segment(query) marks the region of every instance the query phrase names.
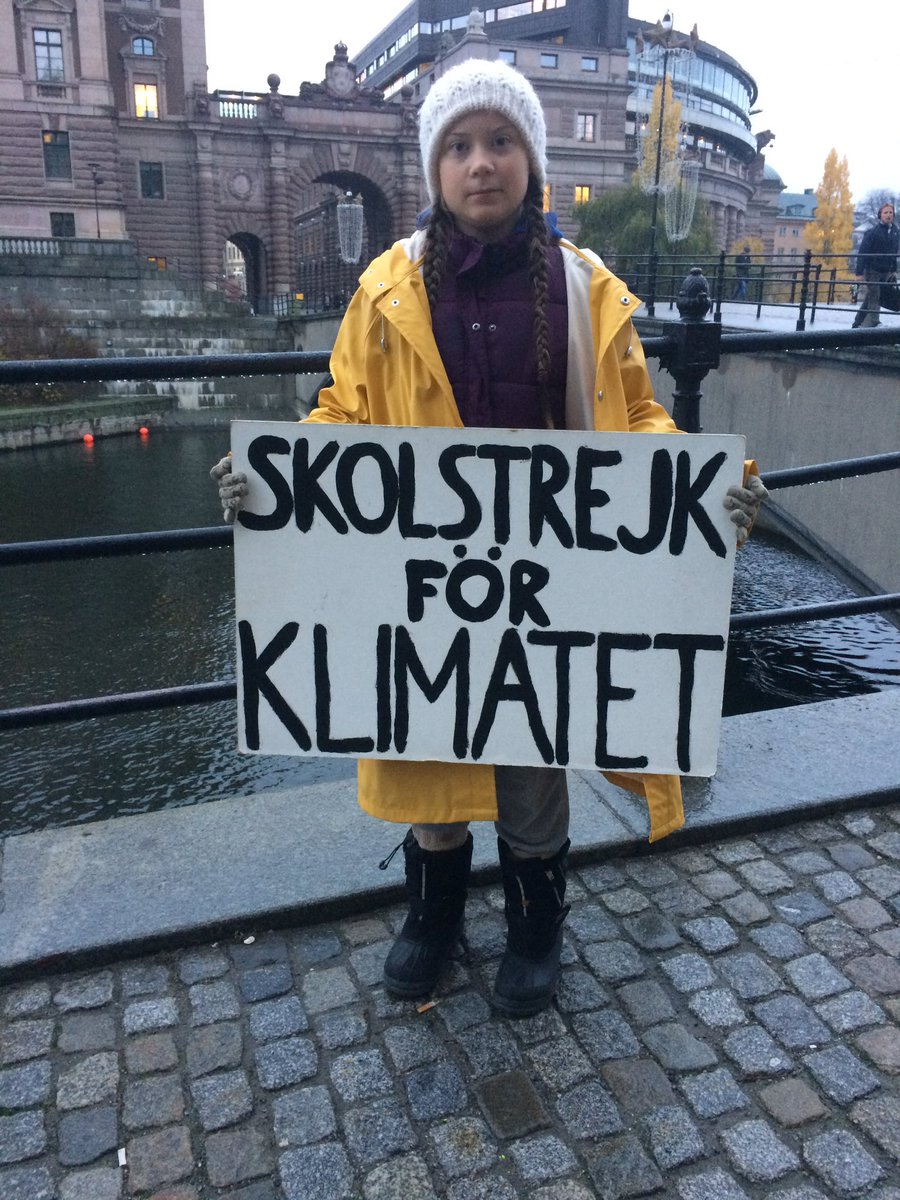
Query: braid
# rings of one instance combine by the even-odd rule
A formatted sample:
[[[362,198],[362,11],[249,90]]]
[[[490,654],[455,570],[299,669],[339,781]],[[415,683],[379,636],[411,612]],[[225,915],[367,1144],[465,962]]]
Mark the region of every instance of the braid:
[[[549,329],[547,313],[549,267],[547,253],[550,237],[543,213],[541,193],[532,180],[525,198],[525,214],[529,239],[529,269],[534,295],[534,333],[537,362],[537,375],[541,407],[546,427],[552,430],[555,426],[550,405],[548,388],[551,362]]]
[[[433,313],[439,297],[450,242],[454,225],[452,217],[439,198],[434,203],[427,229],[425,252],[423,266],[423,277],[430,308]]]

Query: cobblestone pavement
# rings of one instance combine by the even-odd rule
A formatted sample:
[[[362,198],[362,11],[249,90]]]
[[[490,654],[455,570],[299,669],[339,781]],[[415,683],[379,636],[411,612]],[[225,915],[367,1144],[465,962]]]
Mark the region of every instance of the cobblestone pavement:
[[[573,870],[564,968],[556,1006],[538,1017],[514,1023],[493,1014],[488,998],[504,935],[499,888],[476,888],[470,900],[467,940],[432,1008],[391,1001],[379,985],[381,965],[399,909],[287,931],[245,931],[234,939],[5,987],[0,994],[0,1200],[202,1200],[222,1196],[237,1200],[580,1200],[657,1194],[691,1200],[809,1200],[853,1196],[900,1200],[900,805],[764,833]]]

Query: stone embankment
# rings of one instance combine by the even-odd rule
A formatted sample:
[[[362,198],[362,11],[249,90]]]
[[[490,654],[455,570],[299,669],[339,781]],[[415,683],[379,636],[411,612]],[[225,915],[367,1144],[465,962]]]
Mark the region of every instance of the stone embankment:
[[[29,299],[65,316],[70,333],[94,343],[101,358],[262,353],[296,349],[292,328],[270,316],[255,315],[248,304],[231,302],[218,292],[183,287],[172,274],[150,270],[134,258],[114,257],[102,261],[103,274],[97,274],[98,260],[80,264],[77,259],[48,259],[7,256],[0,258],[0,306],[23,310]],[[297,384],[289,375],[161,381],[116,381],[84,385],[84,399],[60,405],[0,407],[0,450],[41,445],[134,432],[142,425],[217,424],[246,415],[292,419],[297,413]]]

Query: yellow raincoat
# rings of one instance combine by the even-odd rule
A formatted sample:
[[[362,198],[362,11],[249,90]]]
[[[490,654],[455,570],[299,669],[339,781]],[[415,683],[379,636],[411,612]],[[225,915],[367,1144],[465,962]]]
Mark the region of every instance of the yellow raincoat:
[[[395,244],[366,269],[340,328],[331,357],[333,385],[323,390],[308,421],[403,426],[463,426],[432,331],[430,311],[421,273],[424,233],[419,232]],[[568,301],[568,339],[566,428],[616,432],[678,432],[670,416],[654,399],[642,349],[630,321],[640,302],[594,255],[562,241]],[[385,820],[406,823],[448,823],[469,820],[496,820],[498,810],[492,764],[366,760],[358,764],[359,803],[366,812]],[[650,841],[663,837],[684,824],[679,776],[605,773],[608,780],[646,797],[650,816]]]

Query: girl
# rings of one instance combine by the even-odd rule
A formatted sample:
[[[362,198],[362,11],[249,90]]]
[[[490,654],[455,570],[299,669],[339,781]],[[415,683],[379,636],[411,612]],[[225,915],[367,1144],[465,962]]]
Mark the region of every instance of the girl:
[[[425,425],[677,432],[667,412],[654,401],[644,356],[630,319],[639,302],[593,253],[578,249],[549,227],[542,210],[546,133],[541,103],[525,77],[501,62],[469,60],[449,71],[431,88],[420,110],[420,144],[431,209],[424,227],[383,253],[365,271],[339,331],[331,359],[333,384],[322,391],[308,421],[413,426]],[[410,911],[383,967],[385,986],[398,997],[417,997],[430,993],[462,928],[472,849],[471,820],[495,821],[507,922],[507,947],[496,978],[494,998],[499,1011],[511,1016],[532,1015],[547,1006],[555,993],[561,950],[569,810],[564,769],[379,760],[359,762],[359,804],[382,819],[411,824],[403,844]],[[648,799],[652,841],[684,823],[678,777],[608,776]],[[754,475],[725,499],[743,541],[764,490]],[[231,519],[247,488],[225,459],[212,470]]]

